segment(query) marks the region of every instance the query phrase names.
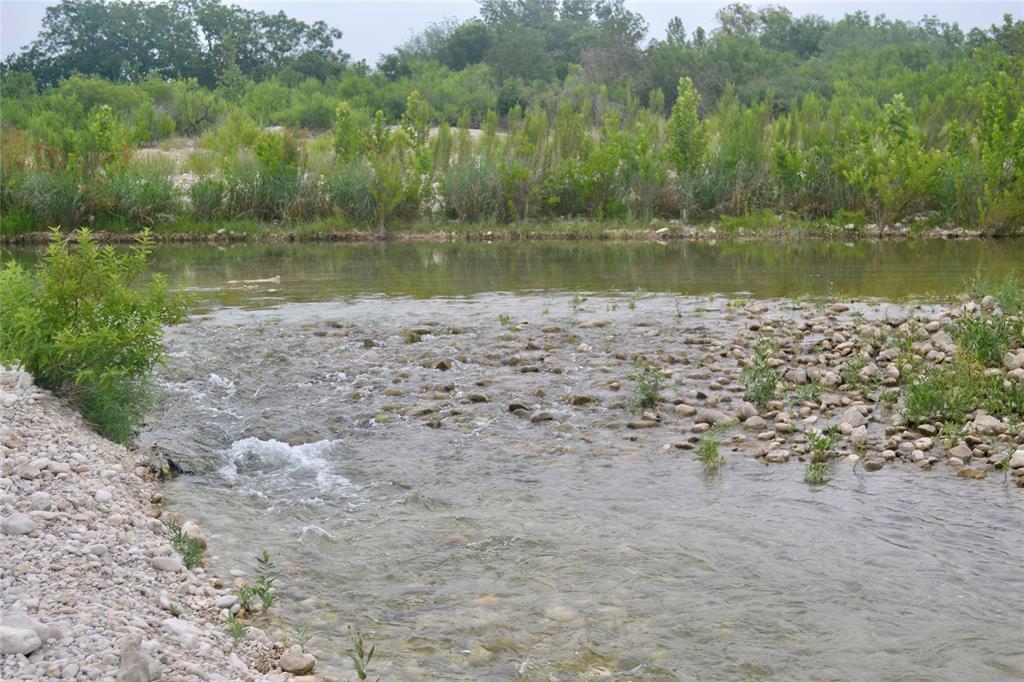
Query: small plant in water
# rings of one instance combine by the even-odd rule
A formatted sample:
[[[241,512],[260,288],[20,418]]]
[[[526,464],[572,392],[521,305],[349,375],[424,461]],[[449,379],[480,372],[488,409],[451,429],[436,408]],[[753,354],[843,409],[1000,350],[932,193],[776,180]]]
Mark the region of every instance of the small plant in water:
[[[1012,458],[1010,451],[1007,451],[1001,459],[1000,464],[1004,474],[1004,483],[1008,482],[1010,468],[1011,456]]]
[[[700,459],[705,470],[709,472],[714,472],[720,469],[725,463],[724,457],[719,453],[719,442],[716,431],[709,431],[703,435],[695,451],[696,455]]]
[[[834,426],[823,432],[817,429],[809,429],[804,432],[810,443],[812,455],[811,461],[815,463],[821,463],[827,460],[831,450],[839,438],[837,430],[833,430]]]
[[[290,626],[291,634],[291,640],[297,644],[305,650],[308,644],[314,638],[314,632],[308,623],[302,623]]]
[[[277,594],[273,587],[273,583],[278,579],[278,575],[276,567],[265,549],[261,556],[257,557],[256,581],[253,589],[254,593],[260,600],[265,611],[272,607],[277,599]]]
[[[204,548],[200,542],[184,534],[180,525],[175,520],[168,520],[167,525],[171,532],[171,539],[170,543],[173,549],[181,554],[183,564],[189,569],[203,565],[204,561]]]
[[[364,680],[368,679],[368,667],[371,662],[375,652],[375,646],[371,646],[367,652],[361,633],[349,626],[349,637],[353,647],[345,652],[353,662],[357,676],[360,680]]]
[[[629,403],[633,409],[655,408],[659,400],[663,377],[658,367],[638,363],[633,379],[635,384]]]
[[[573,313],[578,313],[582,308],[583,303],[588,299],[577,292],[575,293],[571,302],[571,306]]]
[[[763,408],[774,398],[777,384],[781,378],[781,372],[771,364],[770,359],[775,347],[769,339],[763,338],[756,343],[754,355],[750,362],[741,375],[741,380],[746,390],[746,397],[756,405]]]
[[[241,641],[246,635],[248,628],[245,623],[240,620],[235,614],[229,614],[226,620],[226,632],[232,639],[234,648],[238,648]]]
[[[503,326],[507,326],[511,323],[511,319],[509,315],[503,313],[498,315],[499,323]]]
[[[828,472],[826,465],[821,462],[815,462],[813,461],[806,464],[804,476],[804,480],[807,484],[814,485],[821,485],[827,482],[828,478],[827,474]]]

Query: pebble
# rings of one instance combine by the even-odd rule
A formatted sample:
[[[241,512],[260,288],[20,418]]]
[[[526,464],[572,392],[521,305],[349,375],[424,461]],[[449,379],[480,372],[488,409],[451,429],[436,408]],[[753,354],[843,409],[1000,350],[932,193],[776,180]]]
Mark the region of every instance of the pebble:
[[[16,513],[0,519],[0,532],[7,535],[26,535],[31,533],[36,530],[36,525],[32,518],[24,514]]]

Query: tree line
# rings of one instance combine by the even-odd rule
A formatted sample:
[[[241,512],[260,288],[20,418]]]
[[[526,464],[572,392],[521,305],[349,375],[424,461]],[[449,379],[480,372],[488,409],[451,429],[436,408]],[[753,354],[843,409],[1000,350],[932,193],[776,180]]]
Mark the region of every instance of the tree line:
[[[911,217],[1012,231],[1024,223],[1024,23],[1007,15],[1001,25],[965,32],[933,17],[906,23],[856,12],[834,22],[772,6],[758,11],[737,3],[720,10],[716,28],[688,30],[673,18],[664,37],[648,40],[646,21],[618,0],[482,0],[476,19],[438,22],[382,57],[375,67],[352,61],[337,46],[342,34],[336,29],[204,0],[160,3],[65,0],[48,9],[39,39],[3,63],[3,164],[0,209],[13,225],[73,224],[104,219],[150,222],[187,213],[199,219],[307,220],[335,216],[376,224],[415,219],[514,221],[572,216],[602,219],[701,218],[763,211],[781,215],[890,222]],[[198,139],[197,148],[173,168],[143,162],[125,151],[184,135]],[[185,171],[197,182],[174,182]],[[269,135],[268,125],[288,129]]]

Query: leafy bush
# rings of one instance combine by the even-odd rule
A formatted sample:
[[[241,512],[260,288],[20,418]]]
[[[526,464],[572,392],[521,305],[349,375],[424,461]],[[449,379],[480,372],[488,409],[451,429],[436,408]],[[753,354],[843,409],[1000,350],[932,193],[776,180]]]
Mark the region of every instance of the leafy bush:
[[[88,230],[77,231],[78,246],[73,251],[55,230],[51,242],[34,276],[12,261],[0,273],[0,362],[19,363],[32,373],[40,385],[69,397],[87,419],[97,425],[105,435],[119,442],[126,441],[150,404],[150,374],[163,355],[163,325],[181,321],[187,308],[184,299],[169,292],[163,277],[156,275],[142,287],[134,284],[143,272],[154,243],[146,232],[136,247],[126,252],[95,245]]]

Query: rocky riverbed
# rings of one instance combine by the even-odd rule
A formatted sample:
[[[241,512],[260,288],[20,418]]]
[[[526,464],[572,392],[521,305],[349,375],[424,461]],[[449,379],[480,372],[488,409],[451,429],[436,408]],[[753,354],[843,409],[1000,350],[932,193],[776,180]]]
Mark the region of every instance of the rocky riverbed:
[[[287,647],[257,618],[237,649],[225,632],[224,617],[238,605],[231,583],[199,568],[186,570],[171,546],[160,494],[176,498],[173,508],[199,519],[211,538],[209,566],[233,568],[262,548],[287,552],[295,586],[288,598],[323,632],[325,664],[343,665],[341,622],[372,618],[381,671],[389,678],[470,679],[522,669],[529,680],[580,669],[594,675],[646,665],[686,666],[672,654],[694,645],[705,669],[714,670],[721,652],[677,632],[662,600],[675,599],[674,609],[695,608],[680,581],[664,592],[658,580],[693,569],[693,553],[663,554],[727,518],[718,541],[728,547],[744,516],[703,518],[683,533],[678,528],[696,511],[648,501],[664,475],[692,474],[705,441],[716,438],[726,461],[715,475],[782,490],[802,489],[803,462],[817,458],[813,434],[828,432],[836,437],[821,457],[836,478],[847,477],[934,477],[963,492],[963,505],[1024,487],[1024,435],[1019,414],[972,411],[964,421],[905,419],[907,377],[942,371],[959,355],[950,325],[967,316],[998,315],[994,301],[939,306],[679,297],[575,297],[430,303],[371,299],[260,312],[221,311],[171,331],[170,362],[160,375],[163,396],[142,438],[200,475],[158,490],[131,453],[92,434],[71,410],[18,373],[3,372],[0,497],[4,679],[156,679],[274,679],[311,662],[300,650]],[[1024,348],[1013,346],[986,373],[1005,386],[1024,384]],[[578,634],[625,624],[629,644],[620,652],[614,636],[593,643],[593,652],[578,661]],[[661,377],[646,406],[638,405],[638,373],[645,368]],[[949,594],[938,611],[921,615],[920,623],[964,618]],[[838,501],[820,521],[841,519],[857,501],[836,487]],[[642,576],[621,594],[605,581],[626,568]],[[751,396],[750,368],[771,379],[764,401]],[[868,604],[878,597],[835,585],[842,598]],[[737,555],[760,566],[768,559],[763,549]],[[740,558],[728,553],[708,581]],[[529,580],[506,577],[505,566],[517,566]],[[221,543],[235,545],[225,560],[215,556]],[[985,643],[992,655],[1003,656],[996,637]],[[902,670],[917,669],[923,662],[907,657]],[[799,679],[806,670],[776,663]],[[807,625],[820,640],[820,616]],[[701,617],[714,624],[720,615],[712,609]]]
[[[150,680],[282,680],[289,676],[280,669],[294,663],[308,669],[313,657],[274,642],[268,633],[252,625],[237,646],[225,632],[224,618],[237,601],[231,586],[199,567],[187,570],[169,542],[170,533],[161,518],[160,493],[129,451],[96,435],[65,402],[34,386],[30,375],[0,367],[0,586],[0,677],[4,680],[117,680],[121,682],[144,682]],[[201,540],[201,531],[193,525],[190,531]]]

